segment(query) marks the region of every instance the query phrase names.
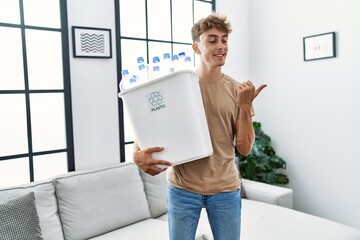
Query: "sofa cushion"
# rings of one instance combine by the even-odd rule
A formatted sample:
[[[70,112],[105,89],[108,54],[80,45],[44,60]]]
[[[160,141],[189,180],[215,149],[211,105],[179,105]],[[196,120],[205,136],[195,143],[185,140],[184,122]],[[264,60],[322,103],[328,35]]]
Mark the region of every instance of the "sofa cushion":
[[[288,208],[275,205],[247,199],[242,199],[241,234],[241,240],[295,240],[352,240],[356,240],[360,239],[360,231],[356,229],[318,217],[293,210]],[[206,240],[214,240],[208,220],[206,210],[202,209],[201,215],[198,226],[198,230],[206,235]],[[157,219],[167,220],[166,214]]]
[[[274,205],[251,200],[243,199],[242,204],[242,223],[241,240],[261,240],[265,239],[288,240],[340,240],[355,240],[360,239],[360,231],[356,229],[335,222],[287,208]]]
[[[55,190],[51,179],[50,181],[45,181],[34,183],[5,188],[0,189],[0,202],[4,202],[27,194],[27,193],[34,192],[36,205],[37,210],[40,222],[40,226],[42,230],[42,236],[45,240],[49,239],[54,240],[63,240],[64,238],[60,221],[58,214],[57,207],[57,202],[55,196]]]
[[[40,240],[44,240],[41,236],[41,232],[38,215],[35,202],[35,197],[33,192],[8,201],[4,203],[0,203],[0,239],[15,240],[19,239]]]
[[[245,179],[242,179],[242,188],[245,193],[246,198],[249,199],[263,202],[281,206],[285,207],[292,208],[293,204],[293,191],[292,189],[264,183]]]
[[[156,218],[163,214],[167,213],[167,186],[166,173],[164,172],[158,175],[154,176],[149,175],[141,171],[141,177],[142,177],[149,206],[151,215],[152,218]]]
[[[88,240],[112,240],[116,239],[133,240],[147,239],[152,240],[169,240],[168,226],[167,222],[159,220],[153,219],[146,219],[148,220],[141,221],[137,223],[127,226],[128,227],[118,229],[100,236],[92,238]],[[207,240],[203,233],[197,233],[195,240]]]
[[[76,172],[57,177],[54,181],[59,205],[59,213],[62,221],[65,238],[68,240],[83,239],[88,239],[148,218],[150,215],[143,184],[137,168],[135,164],[127,163],[123,163],[116,166],[97,170],[89,171]]]

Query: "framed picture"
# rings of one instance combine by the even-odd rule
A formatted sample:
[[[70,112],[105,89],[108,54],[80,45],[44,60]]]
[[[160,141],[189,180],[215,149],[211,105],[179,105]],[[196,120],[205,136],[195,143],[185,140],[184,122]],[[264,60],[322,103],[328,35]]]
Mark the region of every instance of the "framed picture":
[[[303,39],[304,61],[316,60],[319,59],[332,58],[336,57],[335,38],[335,32],[330,32],[326,33],[315,35],[304,37]]]
[[[72,26],[73,53],[73,57],[84,58],[112,58],[111,33],[111,29],[93,28],[86,27]]]

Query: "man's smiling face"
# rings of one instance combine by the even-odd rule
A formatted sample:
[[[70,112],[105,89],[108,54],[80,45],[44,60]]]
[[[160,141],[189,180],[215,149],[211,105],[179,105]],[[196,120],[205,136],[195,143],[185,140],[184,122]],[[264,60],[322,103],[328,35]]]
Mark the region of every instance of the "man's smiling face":
[[[204,63],[210,67],[220,67],[224,65],[226,57],[228,50],[228,34],[221,31],[216,28],[213,28],[204,32],[200,35],[199,42],[195,43],[197,46],[197,51],[201,56]]]

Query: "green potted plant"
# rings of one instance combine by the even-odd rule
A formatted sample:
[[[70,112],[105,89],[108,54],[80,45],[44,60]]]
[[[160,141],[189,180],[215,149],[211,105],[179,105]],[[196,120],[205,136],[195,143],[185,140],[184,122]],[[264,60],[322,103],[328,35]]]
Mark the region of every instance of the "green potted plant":
[[[261,128],[261,123],[257,122],[253,122],[253,125],[255,133],[255,141],[252,150],[249,155],[243,156],[235,149],[236,158],[241,176],[241,177],[246,179],[253,180],[270,184],[280,185],[284,185],[289,183],[289,179],[285,172],[286,166],[286,162],[280,157],[276,153],[274,149],[271,145],[271,138],[266,134],[265,134]]]

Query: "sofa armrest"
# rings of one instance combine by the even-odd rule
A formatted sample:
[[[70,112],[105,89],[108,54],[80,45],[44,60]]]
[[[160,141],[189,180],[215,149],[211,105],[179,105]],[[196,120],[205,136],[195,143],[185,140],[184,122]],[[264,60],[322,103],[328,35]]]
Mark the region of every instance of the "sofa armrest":
[[[291,208],[293,207],[293,190],[289,188],[282,187],[268,184],[254,181],[246,179],[242,179],[242,187],[245,194],[245,198],[252,200],[254,200],[272,204],[277,205],[284,207]]]

